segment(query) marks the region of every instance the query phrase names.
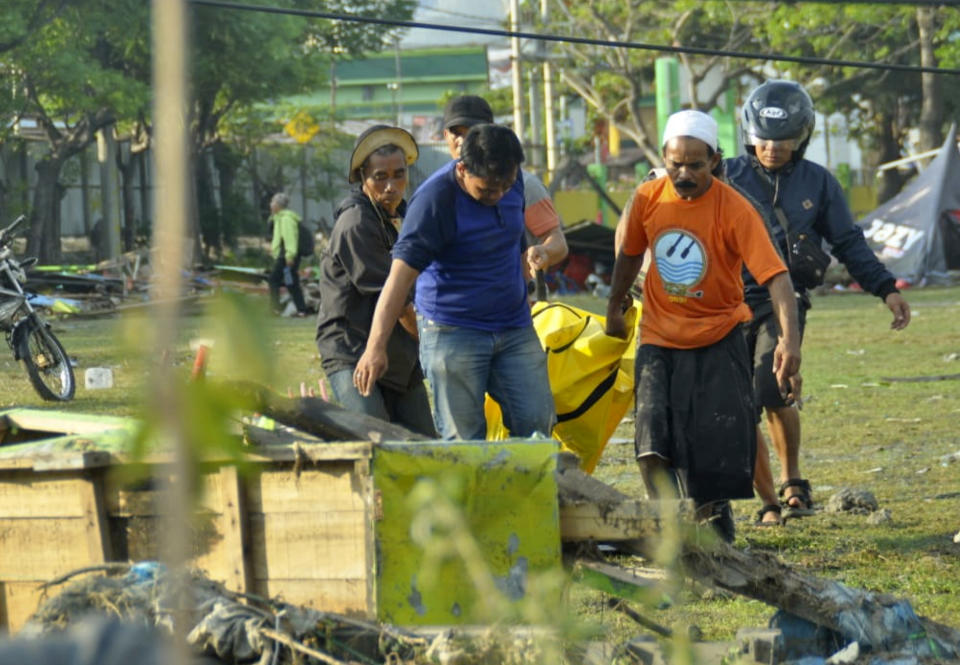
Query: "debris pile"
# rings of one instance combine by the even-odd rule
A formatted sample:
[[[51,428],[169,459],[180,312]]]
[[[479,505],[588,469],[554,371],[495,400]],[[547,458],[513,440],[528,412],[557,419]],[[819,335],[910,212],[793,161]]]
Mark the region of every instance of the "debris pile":
[[[493,662],[520,665],[543,661],[542,643],[558,641],[544,639],[534,631],[454,629],[417,633],[361,619],[287,604],[278,600],[231,592],[196,571],[180,578],[154,562],[142,562],[134,565],[116,564],[74,572],[88,575],[68,585],[62,592],[43,603],[20,632],[20,638],[52,637],[95,616],[107,617],[128,626],[149,626],[166,636],[173,634],[175,621],[183,621],[192,652],[223,663],[251,662],[276,665],[317,661],[331,665],[390,663],[413,665],[420,663],[446,663],[468,665]]]
[[[151,270],[149,249],[140,249],[94,264],[49,265],[35,266],[28,271],[26,287],[32,305],[53,314],[94,316],[125,310],[150,306],[150,288]],[[216,265],[209,268],[199,268],[184,275],[183,300],[195,300],[224,289],[267,294],[268,269],[243,266]],[[301,270],[301,282],[307,307],[316,310],[319,303],[319,288],[316,268],[305,266]],[[285,306],[290,300],[284,289],[281,293],[281,306]]]

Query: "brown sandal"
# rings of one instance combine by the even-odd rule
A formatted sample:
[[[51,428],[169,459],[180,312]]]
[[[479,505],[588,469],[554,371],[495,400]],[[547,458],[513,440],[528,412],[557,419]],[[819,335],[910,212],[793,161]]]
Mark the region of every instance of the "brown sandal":
[[[785,525],[785,521],[782,516],[782,507],[778,504],[769,504],[763,506],[756,514],[756,520],[753,525],[756,527],[773,527]],[[777,515],[777,520],[773,522],[763,520],[763,517],[770,512],[775,512]]]
[[[812,489],[807,479],[792,478],[782,483],[778,491],[786,518],[809,516],[815,514],[814,503],[812,499]],[[785,493],[788,488],[794,488],[799,491],[785,497]],[[802,505],[796,506],[789,504],[790,500],[796,498]]]

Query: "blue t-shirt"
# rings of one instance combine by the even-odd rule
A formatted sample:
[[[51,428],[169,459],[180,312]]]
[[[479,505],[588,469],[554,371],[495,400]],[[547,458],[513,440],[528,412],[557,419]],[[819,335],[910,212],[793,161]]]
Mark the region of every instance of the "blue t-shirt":
[[[522,270],[522,256],[524,249],[523,180],[519,176],[513,186],[495,206],[486,206],[474,200],[457,183],[454,171],[457,162],[450,162],[436,172],[419,187],[410,200],[399,237],[392,250],[393,258],[402,260],[420,273],[416,285],[415,305],[419,314],[438,323],[494,332],[531,325],[531,317]]]

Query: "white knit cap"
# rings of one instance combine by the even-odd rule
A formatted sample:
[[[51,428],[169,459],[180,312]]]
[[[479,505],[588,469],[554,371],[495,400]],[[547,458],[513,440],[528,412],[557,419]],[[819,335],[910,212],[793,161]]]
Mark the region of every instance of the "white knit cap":
[[[683,136],[691,137],[704,141],[714,152],[718,148],[718,126],[715,120],[708,114],[695,110],[682,110],[669,116],[664,131],[662,145],[666,144],[672,138]]]

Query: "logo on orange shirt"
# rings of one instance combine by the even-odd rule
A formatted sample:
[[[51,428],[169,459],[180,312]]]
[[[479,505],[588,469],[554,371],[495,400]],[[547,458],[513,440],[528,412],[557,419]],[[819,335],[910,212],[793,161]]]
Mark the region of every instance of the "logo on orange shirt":
[[[670,229],[660,234],[654,244],[654,259],[665,290],[672,300],[680,302],[687,297],[702,298],[703,290],[691,290],[703,279],[706,269],[706,259],[703,245],[696,237],[681,229]]]

